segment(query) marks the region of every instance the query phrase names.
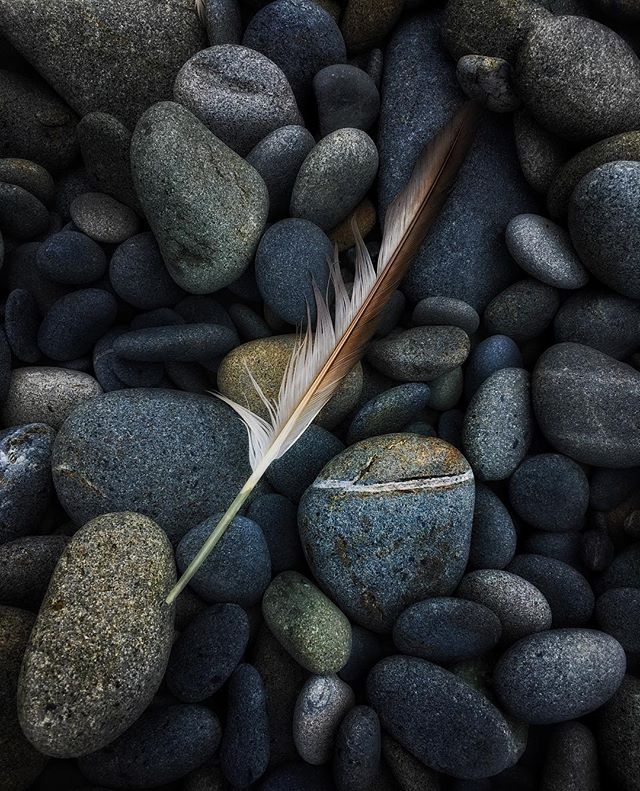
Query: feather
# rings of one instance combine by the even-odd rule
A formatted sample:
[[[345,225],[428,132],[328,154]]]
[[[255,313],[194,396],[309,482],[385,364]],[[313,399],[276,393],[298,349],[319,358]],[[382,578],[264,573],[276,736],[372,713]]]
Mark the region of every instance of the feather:
[[[203,26],[206,26],[206,11],[205,0],[195,0],[195,9],[198,17]]]
[[[354,283],[350,297],[343,280],[337,255],[329,263],[330,279],[335,295],[333,319],[327,301],[313,283],[317,316],[314,331],[308,310],[307,330],[299,336],[283,376],[277,399],[273,402],[268,399],[249,371],[250,380],[267,411],[268,419],[258,416],[245,407],[220,394],[215,394],[237,412],[248,431],[251,476],[169,595],[167,602],[172,603],[211,551],[271,463],[282,455],[295,443],[334,394],[343,379],[362,356],[391,294],[397,289],[413,257],[443,205],[472,140],[475,127],[475,105],[467,104],[430,142],[418,161],[407,186],[396,198],[387,210],[382,243],[376,267],[372,261],[355,224],[356,254]]]

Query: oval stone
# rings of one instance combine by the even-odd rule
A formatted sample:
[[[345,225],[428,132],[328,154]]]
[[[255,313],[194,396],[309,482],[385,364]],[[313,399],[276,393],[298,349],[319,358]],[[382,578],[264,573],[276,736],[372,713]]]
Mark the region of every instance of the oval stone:
[[[93,520],[76,533],[57,565],[26,649],[18,691],[18,711],[21,727],[28,738],[42,753],[59,757],[77,757],[101,748],[116,738],[135,722],[149,704],[160,684],[168,661],[173,637],[173,611],[164,601],[175,580],[175,569],[171,547],[163,531],[150,519],[135,513],[111,513]]]
[[[468,558],[474,499],[473,475],[467,461],[454,447],[439,439],[412,434],[391,434],[365,440],[349,447],[329,462],[303,496],[299,507],[298,520],[303,548],[314,576],[346,613],[359,624],[376,631],[389,632],[398,614],[412,602],[431,596],[450,594],[461,578]]]

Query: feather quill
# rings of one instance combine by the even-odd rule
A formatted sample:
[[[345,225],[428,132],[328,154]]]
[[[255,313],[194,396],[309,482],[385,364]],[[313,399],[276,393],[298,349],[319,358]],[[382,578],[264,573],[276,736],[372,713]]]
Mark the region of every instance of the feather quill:
[[[268,399],[249,371],[249,377],[268,414],[267,420],[220,394],[214,394],[235,410],[247,427],[252,474],[169,595],[166,602],[172,603],[206,559],[271,463],[282,455],[295,443],[334,394],[345,376],[362,356],[391,294],[397,289],[413,257],[443,205],[472,140],[475,129],[476,107],[468,103],[428,144],[417,163],[407,186],[396,198],[387,210],[381,250],[375,267],[355,225],[356,251],[355,274],[351,297],[343,280],[337,255],[329,262],[331,283],[335,293],[334,315],[333,319],[327,301],[313,283],[317,315],[314,332],[308,308],[307,331],[299,336],[283,376],[277,401]]]

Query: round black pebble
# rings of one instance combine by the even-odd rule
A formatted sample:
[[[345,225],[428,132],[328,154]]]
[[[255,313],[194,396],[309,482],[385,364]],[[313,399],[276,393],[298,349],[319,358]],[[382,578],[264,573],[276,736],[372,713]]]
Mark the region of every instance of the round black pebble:
[[[37,256],[37,264],[39,272],[45,277],[55,282],[70,285],[84,285],[92,282],[103,276],[107,268],[107,256],[98,243],[83,233],[71,230],[63,230],[47,238],[38,249]]]
[[[37,304],[30,292],[24,289],[14,289],[7,298],[5,305],[5,328],[7,340],[12,352],[21,362],[33,364],[39,360],[40,354],[37,341],[40,316]]]

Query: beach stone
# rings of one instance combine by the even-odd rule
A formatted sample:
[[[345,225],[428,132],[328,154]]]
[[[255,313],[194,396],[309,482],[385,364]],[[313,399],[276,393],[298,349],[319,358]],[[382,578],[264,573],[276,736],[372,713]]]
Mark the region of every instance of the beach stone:
[[[583,526],[589,502],[589,485],[587,477],[582,467],[568,457],[553,452],[526,457],[511,477],[509,483],[509,498],[512,506],[518,515],[534,528],[550,531],[578,530]]]
[[[44,233],[48,229],[50,220],[48,211],[41,201],[21,186],[0,182],[0,227],[5,234],[19,240],[31,239]]]
[[[132,330],[119,335],[115,340],[113,346],[115,353],[125,360],[148,362],[199,362],[206,363],[217,357],[226,353],[238,345],[239,339],[236,332],[223,325],[211,324],[179,324],[162,327],[151,327]]]
[[[511,65],[505,59],[478,55],[464,55],[457,63],[456,72],[458,81],[463,91],[470,99],[478,101],[481,105],[494,112],[503,113],[513,112],[520,106],[521,102],[513,87],[513,79]]]
[[[214,549],[188,584],[205,601],[211,603],[234,603],[246,608],[258,603],[271,579],[271,565],[268,545],[258,524],[247,517],[236,516]],[[176,551],[176,560],[180,573],[184,572],[219,521],[223,514],[216,514],[190,530],[181,540]]]
[[[3,124],[0,133],[0,153],[4,156],[25,158],[42,166],[55,175],[69,167],[77,155],[77,145],[75,131],[78,120],[75,114],[55,92],[41,79],[0,69],[0,95],[3,108]],[[0,29],[3,22],[0,16]],[[3,7],[1,14],[6,13]]]
[[[640,679],[627,674],[617,691],[599,712],[596,732],[599,751],[604,767],[616,783],[626,791],[637,791],[640,763],[640,697]]]
[[[382,749],[385,762],[389,767],[402,791],[439,791],[440,787],[439,776],[422,762],[418,760],[387,734],[383,734],[382,741]],[[477,785],[476,781],[468,781],[473,784],[471,788]],[[466,784],[467,781],[459,781]]]
[[[377,217],[375,206],[367,196],[345,219],[331,230],[329,237],[334,245],[338,247],[338,252],[350,251],[348,255],[350,262],[355,260],[355,248],[356,240],[353,233],[352,223],[356,223],[362,237],[366,238],[375,228]],[[394,291],[382,311],[380,320],[376,330],[376,335],[383,335],[395,327],[403,310],[398,310],[398,300],[402,299],[402,308],[404,308],[404,297],[400,291]],[[371,254],[375,254],[374,243],[368,243],[367,248]]]
[[[197,10],[201,20],[206,28],[209,44],[213,46],[224,44],[236,44],[240,41],[242,29],[241,18],[241,10],[237,0],[207,0],[197,4]]]
[[[462,395],[464,386],[464,375],[461,365],[440,376],[436,379],[430,381],[429,385],[430,389],[429,406],[431,409],[440,411],[449,410],[455,407]]]
[[[116,320],[118,307],[116,300],[108,290],[94,288],[87,288],[71,292],[55,302],[44,317],[38,332],[38,345],[42,352],[53,360],[64,361],[76,359],[90,352],[99,338],[107,332]]]
[[[538,201],[524,179],[516,155],[510,119],[487,113],[481,120],[471,149],[451,191],[447,202],[418,252],[403,283],[402,290],[411,301],[416,302],[428,296],[446,296],[462,300],[481,311],[491,299],[517,277],[517,270],[503,243],[503,231],[514,214],[537,211]],[[407,182],[413,167],[424,146],[451,117],[464,100],[455,75],[455,67],[440,41],[440,14],[431,12],[406,17],[396,28],[386,49],[378,139],[380,162],[378,185],[379,216],[383,225],[385,210]],[[496,29],[502,31],[495,2],[484,3],[484,12]],[[474,29],[478,28],[477,2],[470,2],[469,23]],[[500,54],[474,48],[471,54]],[[487,184],[491,184],[491,200],[487,200]],[[513,2],[499,5],[513,7]]]
[[[22,729],[32,744],[46,754],[61,757],[77,757],[102,747],[115,739],[134,723],[149,704],[163,677],[173,637],[173,611],[164,600],[176,579],[171,548],[164,533],[149,518],[129,512],[106,514],[86,524],[71,540],[55,569],[26,650],[18,691],[18,713]]]
[[[236,787],[245,788],[259,779],[267,769],[269,758],[269,725],[266,708],[266,700],[264,686],[259,673],[251,664],[241,664],[233,673],[229,682],[227,713],[220,752],[221,765],[225,778]]]
[[[108,260],[105,253],[98,243],[85,234],[74,230],[63,230],[48,237],[39,247],[36,254],[37,268],[41,275],[57,283],[68,285],[84,285],[92,282],[102,277],[108,267]]]
[[[456,592],[458,596],[483,605],[492,610],[500,619],[502,627],[502,644],[507,645],[527,635],[549,629],[551,625],[552,617],[550,605],[540,590],[524,578],[504,570],[482,569],[465,574]]]
[[[310,152],[299,169],[291,196],[290,212],[293,217],[299,217],[314,222],[325,230],[331,229],[346,217],[363,199],[374,181],[378,168],[378,154],[375,143],[366,133],[359,129],[339,129],[325,136]],[[284,3],[288,0],[277,0]]]
[[[227,406],[209,397],[176,391],[139,389],[113,392],[78,407],[65,423],[56,438],[53,460],[53,476],[59,500],[73,521],[79,525],[106,511],[136,509],[143,511],[165,529],[175,544],[190,529],[227,506],[243,485],[249,474],[245,429]],[[139,492],[146,492],[142,502]]]
[[[638,227],[640,219],[640,162],[611,162],[598,167],[579,182],[571,198],[569,208],[569,228],[574,245],[584,264],[595,277],[606,285],[625,296],[636,299],[640,298],[640,258],[637,254],[637,246],[640,242]]]
[[[313,77],[323,67],[347,61],[345,43],[338,27],[331,15],[317,4],[308,0],[278,0],[263,7],[251,19],[244,32],[243,45],[262,53],[279,66],[289,81],[299,105],[303,107],[309,96]]]
[[[430,395],[430,389],[427,385],[418,383],[409,383],[385,391],[361,407],[354,417],[349,427],[347,437],[347,444],[350,445],[367,438],[384,434],[398,432],[419,412],[426,408]]]
[[[427,766],[455,777],[474,779],[495,775],[517,761],[517,749],[511,729],[501,712],[481,693],[452,673],[419,657],[393,656],[382,660],[372,670],[366,683],[369,701],[380,718],[383,728],[408,751]],[[430,705],[424,706],[424,699],[430,700]]]
[[[268,193],[263,181],[255,170],[219,140],[188,110],[173,102],[162,102],[151,107],[140,120],[133,135],[131,151],[132,173],[137,194],[171,275],[180,286],[191,293],[209,293],[228,285],[244,272],[251,261],[268,214]]]
[[[75,226],[96,241],[111,244],[118,244],[132,236],[138,231],[139,223],[138,217],[132,209],[109,195],[97,192],[82,193],[71,203],[70,210],[72,220]]]
[[[581,791],[598,791],[600,787],[600,773],[596,740],[592,732],[582,722],[570,721],[561,724],[553,729],[547,749],[541,783],[541,791]]]
[[[483,484],[476,483],[476,492],[469,561],[468,568],[473,569],[504,569],[513,558],[516,549],[517,537],[515,526],[508,510],[501,500],[493,491]]]
[[[0,699],[3,709],[3,715],[0,721],[0,768],[6,791],[23,791],[28,788],[41,772],[48,759],[31,744],[22,733],[18,720],[15,702],[21,665],[23,657],[35,619],[32,613],[12,607],[0,606],[0,660],[3,671],[0,677]]]
[[[209,709],[203,706],[185,705],[178,704],[155,708],[148,711],[124,734],[107,746],[82,758],[79,762],[80,769],[89,782],[114,788],[156,787],[182,778],[213,758],[220,743],[221,727],[217,716]]]
[[[247,517],[259,525],[267,544],[271,562],[271,568],[274,573],[299,567],[304,559],[297,529],[297,506],[287,497],[275,492],[262,495],[252,500],[247,510]]]
[[[496,693],[501,703],[511,715],[524,722],[539,724],[567,721],[594,711],[608,701],[620,686],[625,673],[626,661],[622,647],[614,638],[602,632],[589,629],[555,629],[525,637],[509,649],[499,660],[494,670],[493,679]]]
[[[465,414],[462,438],[465,452],[474,471],[483,480],[502,480],[509,477],[526,455],[531,441],[533,426],[530,401],[530,378],[528,372],[519,368],[504,368],[490,375],[475,392]]]
[[[242,46],[226,44],[202,50],[191,57],[182,67],[176,78],[173,94],[175,100],[192,112],[224,143],[243,157],[269,133],[283,126],[303,123],[288,79],[277,65],[259,52]]]
[[[492,335],[472,347],[465,370],[465,392],[469,399],[489,376],[499,370],[507,368],[521,368],[523,364],[522,356],[518,347],[514,340],[504,335]]]
[[[579,289],[588,282],[589,276],[573,247],[568,233],[562,227],[540,215],[525,214],[514,217],[506,227],[505,240],[510,253],[521,268],[528,274],[545,284],[561,289]]]
[[[375,83],[365,70],[352,65],[339,63],[324,68],[317,72],[313,79],[313,87],[316,99],[320,124],[320,133],[323,137],[336,130],[343,128],[353,128],[368,131],[375,122],[380,108],[380,95]]]
[[[397,615],[411,603],[429,596],[451,594],[461,577],[468,557],[473,507],[473,477],[466,459],[453,447],[439,439],[412,434],[391,434],[365,440],[352,445],[328,463],[302,498],[297,516],[304,551],[314,576],[338,604],[356,623],[378,632],[389,632]]]
[[[307,311],[309,307],[312,322],[316,321],[316,306],[312,284],[315,283],[321,294],[325,294],[329,280],[328,260],[333,257],[333,245],[322,229],[307,219],[288,218],[271,225],[261,238],[255,257],[255,273],[257,285],[263,299],[282,320],[295,325],[306,324]]]
[[[313,765],[320,765],[328,762],[333,754],[336,734],[341,721],[355,703],[355,696],[350,686],[335,675],[311,675],[304,684],[296,702],[293,723],[293,736],[297,751],[304,761]]]
[[[325,767],[315,767],[299,761],[278,767],[259,785],[260,791],[292,791],[303,788],[307,791],[331,791],[335,788],[330,771]]]
[[[640,62],[630,46],[612,30],[587,17],[546,15],[543,19],[539,19],[529,32],[517,54],[516,69],[516,88],[529,112],[548,130],[572,141],[594,141],[622,132],[636,129],[640,119],[640,111],[637,106],[640,99]]]
[[[634,430],[634,417],[640,395],[640,374],[631,367],[589,347],[574,343],[562,343],[550,347],[541,355],[534,369],[532,380],[533,407],[538,424],[543,434],[553,447],[577,461],[602,467],[632,467],[640,464],[640,430]]]
[[[596,620],[601,629],[619,641],[628,654],[640,654],[640,621],[638,617],[640,610],[640,591],[636,588],[613,588],[603,593],[597,600],[595,614]]]
[[[4,326],[8,344],[16,358],[22,362],[33,364],[39,361],[41,355],[37,343],[38,328],[40,323],[40,316],[37,304],[30,292],[24,289],[14,289],[7,296],[4,308]]]
[[[358,705],[349,711],[340,724],[337,735],[333,763],[333,774],[338,788],[353,791],[366,791],[375,785],[380,776],[381,740],[380,722],[376,713],[370,706]]]
[[[380,373],[400,381],[431,381],[461,365],[467,358],[470,348],[469,336],[457,326],[417,326],[375,341],[371,344],[367,353],[367,359]]]
[[[447,325],[458,327],[471,336],[479,329],[480,319],[477,312],[469,305],[461,300],[448,297],[436,296],[423,298],[415,306],[411,315],[411,323],[418,326]]]
[[[397,21],[402,11],[404,4],[403,0],[377,0],[373,3],[366,0],[348,0],[339,25],[349,52],[362,52],[380,44],[391,30]]]
[[[568,160],[558,172],[548,188],[547,204],[550,215],[554,218],[560,220],[566,216],[573,191],[582,178],[601,165],[619,160],[632,161],[640,161],[640,131],[631,131],[610,137],[600,141],[584,149]]]
[[[243,344],[232,351],[223,359],[218,370],[218,388],[222,394],[237,402],[247,405],[254,413],[266,418],[267,412],[251,383],[247,370],[247,366],[267,398],[276,398],[279,391],[281,380],[295,343],[295,335],[282,335],[261,339]],[[316,419],[317,424],[330,429],[338,424],[356,405],[362,388],[362,366],[357,363],[338,388],[335,394]]]
[[[569,144],[543,127],[525,110],[520,110],[514,114],[514,138],[518,159],[524,176],[529,185],[538,193],[546,193],[554,179],[567,160],[570,154]]]
[[[367,674],[373,665],[387,654],[389,649],[388,638],[379,635],[356,624],[352,624],[352,646],[348,662],[339,673],[339,677],[351,684],[356,683]]]
[[[16,185],[22,187],[46,206],[50,205],[54,196],[55,185],[52,176],[43,166],[29,160],[15,157],[0,159],[0,182]]]
[[[558,290],[532,277],[514,283],[498,294],[489,304],[484,311],[483,320],[489,334],[500,334],[513,338],[516,342],[521,343],[531,340],[542,334],[552,321],[560,305]]]
[[[229,306],[229,314],[237,329],[239,337],[243,341],[250,341],[271,336],[271,329],[264,319],[255,311],[251,308],[241,303],[237,303]]]
[[[628,22],[632,23],[640,21],[640,15],[637,7],[633,0],[594,0],[594,4],[595,8],[608,18],[616,22]]]
[[[182,701],[189,703],[199,703],[214,695],[225,683],[239,664],[249,641],[249,624],[246,612],[238,604],[213,604],[197,615],[177,638],[172,649],[165,680],[171,693]]]
[[[336,673],[347,663],[351,647],[351,627],[347,618],[336,605],[305,577],[294,571],[284,571],[275,577],[265,592],[262,603],[262,612],[267,625],[276,638],[295,660],[311,673],[319,674]]]
[[[598,583],[599,590],[603,591],[612,589],[625,587],[640,588],[640,543],[633,543],[617,553],[613,560],[604,573]]]
[[[393,640],[398,649],[404,653],[442,664],[462,661],[483,655],[496,646],[501,636],[501,623],[496,614],[487,607],[468,600],[445,597],[433,597],[411,605],[400,614],[393,627]]]
[[[273,131],[256,144],[246,157],[246,161],[257,171],[264,181],[269,195],[269,220],[278,219],[288,214],[292,192],[298,172],[302,164],[315,145],[314,136],[302,125],[287,125]]]
[[[151,0],[109,0],[97,7],[88,0],[82,0],[71,8],[63,0],[59,0],[44,7],[25,0],[20,0],[0,10],[0,28],[20,53],[33,64],[52,87],[81,115],[94,111],[109,112],[130,127],[150,104],[169,98],[174,77],[180,67],[192,54],[203,46],[204,34],[193,6],[187,9],[181,4],[170,0],[159,7]]]
[[[0,600],[2,604],[34,610],[38,609],[46,591],[51,576],[60,557],[69,541],[66,535],[27,535],[0,545],[0,564],[4,572],[0,580]]]

